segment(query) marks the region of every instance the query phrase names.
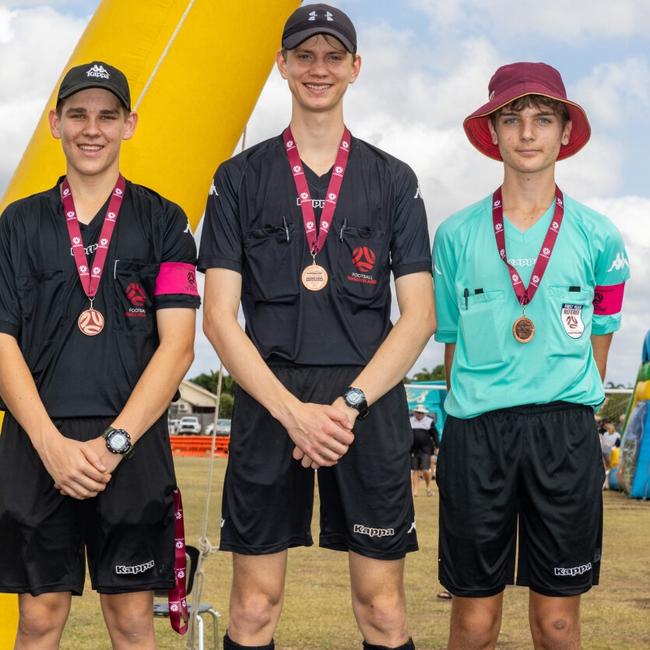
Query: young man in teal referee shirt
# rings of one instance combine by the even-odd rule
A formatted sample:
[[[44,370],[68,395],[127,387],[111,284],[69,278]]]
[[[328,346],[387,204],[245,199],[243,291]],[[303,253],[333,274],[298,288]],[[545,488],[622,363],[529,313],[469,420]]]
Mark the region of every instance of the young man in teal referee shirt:
[[[598,583],[602,533],[602,462],[592,411],[604,400],[603,381],[612,335],[620,326],[624,284],[630,275],[628,259],[620,233],[608,219],[564,194],[554,181],[555,162],[576,153],[591,137],[585,110],[568,99],[559,72],[543,63],[517,63],[497,69],[489,84],[490,101],[467,118],[463,126],[472,144],[485,155],[504,163],[504,184],[492,195],[448,218],[437,231],[434,247],[434,271],[438,320],[436,340],[445,343],[445,363],[451,389],[444,405],[449,415],[438,461],[437,480],[440,491],[439,581],[453,594],[449,649],[494,648],[500,629],[503,591],[508,583],[530,588],[530,625],[535,648],[580,648],[579,596]]]

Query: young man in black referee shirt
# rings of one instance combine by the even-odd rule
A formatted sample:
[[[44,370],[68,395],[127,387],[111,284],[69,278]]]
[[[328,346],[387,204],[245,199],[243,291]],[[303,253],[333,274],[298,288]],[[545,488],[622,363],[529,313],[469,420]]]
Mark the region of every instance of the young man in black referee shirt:
[[[99,592],[102,610],[114,648],[156,648],[152,617],[152,591],[175,586],[175,480],[166,424],[166,410],[193,357],[195,311],[199,303],[195,280],[195,245],[183,211],[151,190],[124,180],[119,171],[120,143],[133,135],[138,117],[131,111],[128,81],[120,71],[98,60],[69,70],[60,86],[56,110],[50,111],[51,134],[61,140],[67,172],[52,189],[12,203],[0,218],[0,395],[8,410],[0,439],[0,591],[19,594],[20,617],[16,648],[58,648],[73,594],[83,592],[86,553],[93,587]]]
[[[216,174],[207,205],[198,266],[206,272],[205,332],[240,387],[236,397],[229,461],[223,495],[221,549],[233,552],[234,571],[225,648],[270,648],[282,605],[288,547],[312,545],[310,530],[314,483],[313,468],[317,468],[321,501],[320,546],[348,552],[354,613],[367,648],[414,648],[407,629],[403,577],[405,554],[417,548],[409,475],[411,435],[405,392],[401,381],[436,328],[426,216],[415,175],[407,165],[364,142],[351,137],[343,122],[343,96],[360,72],[355,29],[347,16],[333,7],[321,4],[300,7],[287,21],[276,63],[292,94],[292,120],[284,134],[257,145],[221,165]],[[401,314],[394,327],[390,324],[390,274],[392,270]],[[246,319],[245,333],[236,321],[240,302]]]

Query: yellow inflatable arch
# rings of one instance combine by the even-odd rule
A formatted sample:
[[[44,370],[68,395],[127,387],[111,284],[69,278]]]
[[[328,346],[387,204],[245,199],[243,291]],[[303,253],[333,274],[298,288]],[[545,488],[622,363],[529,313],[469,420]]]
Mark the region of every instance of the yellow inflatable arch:
[[[104,60],[124,71],[129,79],[134,107],[141,116],[136,136],[122,147],[122,169],[126,177],[154,189],[182,206],[194,228],[201,218],[212,174],[219,162],[230,157],[252,111],[273,63],[285,18],[300,4],[299,0],[138,0],[102,0],[65,68],[96,59]],[[52,139],[45,116],[53,105],[60,78],[0,204],[0,210],[12,201],[50,187],[65,168],[59,142]],[[0,595],[0,650],[13,648],[17,619],[17,600],[16,596]]]

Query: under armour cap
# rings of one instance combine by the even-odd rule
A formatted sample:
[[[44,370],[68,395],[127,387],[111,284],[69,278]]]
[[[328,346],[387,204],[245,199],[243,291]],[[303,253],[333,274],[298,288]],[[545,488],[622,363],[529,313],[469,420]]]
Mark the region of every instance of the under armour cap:
[[[589,140],[591,131],[587,115],[581,106],[567,98],[567,94],[559,71],[544,63],[518,62],[500,67],[491,78],[488,87],[489,101],[465,119],[463,126],[469,140],[479,151],[496,160],[502,160],[498,146],[493,143],[488,123],[490,115],[513,101],[526,95],[540,95],[563,103],[567,108],[572,125],[569,143],[562,146],[557,159],[561,160],[578,152]]]
[[[282,47],[289,50],[293,49],[312,36],[319,34],[328,34],[337,38],[349,52],[355,54],[357,49],[357,38],[354,26],[348,16],[343,12],[336,8],[326,4],[319,3],[302,6],[295,11],[288,19],[284,27],[282,38]]]
[[[129,86],[125,75],[118,69],[104,62],[98,61],[77,66],[70,69],[63,78],[57,96],[57,104],[61,101],[82,90],[92,88],[103,88],[113,93],[121,102],[127,110],[131,111],[131,102]]]

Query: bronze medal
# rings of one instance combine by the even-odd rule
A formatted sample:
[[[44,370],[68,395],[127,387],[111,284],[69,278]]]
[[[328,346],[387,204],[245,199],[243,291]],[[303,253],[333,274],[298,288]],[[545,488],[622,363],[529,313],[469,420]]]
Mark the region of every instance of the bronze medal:
[[[80,331],[87,336],[96,336],[104,329],[104,317],[99,311],[91,307],[81,313],[77,321]]]
[[[535,332],[535,326],[532,320],[525,316],[521,316],[514,322],[512,330],[516,340],[521,343],[528,343],[533,339]]]
[[[311,291],[319,291],[326,287],[328,283],[328,275],[326,270],[321,266],[317,264],[313,264],[308,266],[303,270],[301,278],[304,287]]]

